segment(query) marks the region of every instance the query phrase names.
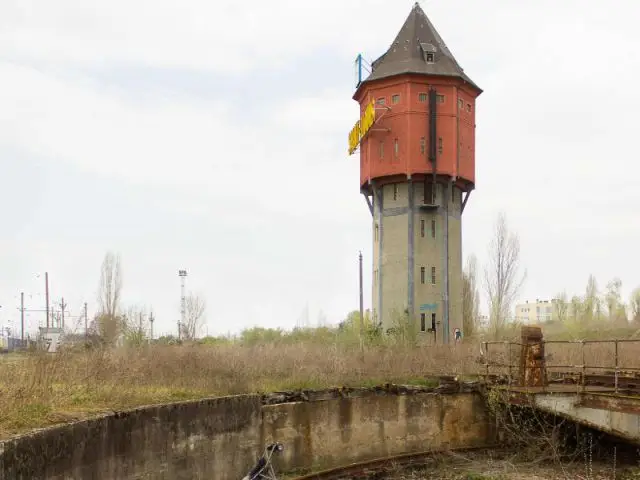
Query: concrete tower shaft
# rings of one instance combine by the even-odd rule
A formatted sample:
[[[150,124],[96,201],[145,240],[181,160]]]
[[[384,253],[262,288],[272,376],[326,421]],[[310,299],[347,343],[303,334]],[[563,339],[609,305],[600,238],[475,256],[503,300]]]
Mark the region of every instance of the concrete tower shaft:
[[[464,72],[417,2],[388,51],[373,63],[371,74],[358,86],[353,98],[359,102],[362,120],[349,140],[359,139],[360,157],[360,188],[371,208],[373,231],[373,312],[385,331],[393,327],[407,315],[428,342],[448,343],[456,327],[462,329],[462,258],[461,217],[470,193],[475,187],[475,101],[482,91]],[[375,120],[370,114],[372,104],[375,110]]]

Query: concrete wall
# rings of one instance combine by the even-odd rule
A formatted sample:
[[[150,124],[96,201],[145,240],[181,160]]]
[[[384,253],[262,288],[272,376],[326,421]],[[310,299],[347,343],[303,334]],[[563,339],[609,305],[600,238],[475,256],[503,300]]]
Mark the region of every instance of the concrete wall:
[[[151,407],[43,430],[32,434],[22,436],[0,444],[0,480],[40,479],[73,480],[149,479],[186,480],[211,478],[214,472],[216,479],[238,479],[238,472],[244,472],[260,452],[261,398],[257,395],[246,395]]]
[[[491,443],[491,430],[483,398],[478,394],[462,394],[440,395],[431,393],[402,396],[393,395],[338,399],[328,401],[291,403],[264,407],[263,422],[263,441],[278,440],[287,446],[279,465],[283,471],[319,469],[404,453],[417,452],[435,449],[485,446]]]
[[[279,441],[285,445],[285,454],[279,466],[281,470],[335,466],[353,461],[433,448],[480,446],[491,443],[491,427],[482,397],[477,393],[440,394],[434,393],[411,393],[404,395],[371,390],[342,399],[339,394],[307,396],[318,400],[263,405],[263,399],[256,395],[237,396],[145,408],[40,431],[0,443],[0,480],[45,479],[172,479],[239,479],[246,473],[268,442]]]

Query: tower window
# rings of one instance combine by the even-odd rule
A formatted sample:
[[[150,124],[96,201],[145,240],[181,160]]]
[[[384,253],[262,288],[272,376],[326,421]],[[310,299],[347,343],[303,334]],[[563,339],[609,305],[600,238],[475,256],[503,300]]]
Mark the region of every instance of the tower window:
[[[442,154],[443,152],[443,141],[442,137],[439,137],[438,140],[438,150],[439,154]]]
[[[433,220],[431,222],[431,234],[432,238],[435,238],[436,236],[436,222],[437,221]]]
[[[435,285],[436,283],[436,269],[435,267],[431,267],[431,281],[432,285]]]
[[[398,94],[394,94],[392,97],[392,103],[395,104],[399,103],[400,101],[400,95]]]
[[[471,105],[472,104],[468,103],[466,105],[466,110],[467,112],[471,112]]]
[[[424,103],[427,101],[427,93],[419,93],[418,98],[419,102]]]
[[[393,184],[393,200],[397,200],[398,190],[398,186],[397,184]]]
[[[436,98],[437,103],[444,103],[445,99],[445,96],[437,93]]]
[[[384,141],[380,141],[379,146],[379,155],[380,159],[383,159],[384,157]]]
[[[426,148],[426,141],[425,137],[421,137],[420,142],[420,148],[421,154],[425,154]]]
[[[420,331],[422,332],[426,332],[426,315],[425,313],[421,313],[420,316]]]
[[[464,103],[463,99],[458,99],[458,105],[459,109],[462,109],[464,107]]]
[[[436,315],[437,314],[433,313],[431,315],[431,329],[434,333],[436,329]]]
[[[397,137],[394,141],[394,153],[396,157],[398,156],[399,152],[399,145]]]
[[[379,105],[385,105],[386,101],[385,103],[385,98],[383,97],[376,99],[376,103]]]
[[[426,62],[429,63],[434,63],[434,53],[430,52],[428,53],[426,53]]]
[[[424,284],[425,282],[425,267],[421,267],[420,273],[421,279],[421,284]]]
[[[424,239],[425,233],[425,221],[423,218],[421,221],[421,237],[423,237]]]

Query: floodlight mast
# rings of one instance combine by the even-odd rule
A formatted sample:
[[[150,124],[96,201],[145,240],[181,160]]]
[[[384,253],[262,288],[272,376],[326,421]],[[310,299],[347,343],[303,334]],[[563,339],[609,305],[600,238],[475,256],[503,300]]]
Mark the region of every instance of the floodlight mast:
[[[187,269],[182,269],[177,272],[181,280],[181,314],[180,319],[178,322],[178,340],[181,340],[181,334],[185,324],[186,318],[186,308],[185,285],[185,279],[187,276]]]

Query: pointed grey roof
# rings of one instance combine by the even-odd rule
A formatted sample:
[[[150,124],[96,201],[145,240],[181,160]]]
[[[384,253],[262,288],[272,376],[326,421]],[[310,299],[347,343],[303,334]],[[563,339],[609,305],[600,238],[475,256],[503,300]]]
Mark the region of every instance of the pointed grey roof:
[[[481,90],[464,72],[427,16],[417,2],[416,2],[402,27],[387,52],[372,63],[372,73],[365,79],[363,83],[402,74],[411,73],[433,75],[452,76],[460,78]]]

